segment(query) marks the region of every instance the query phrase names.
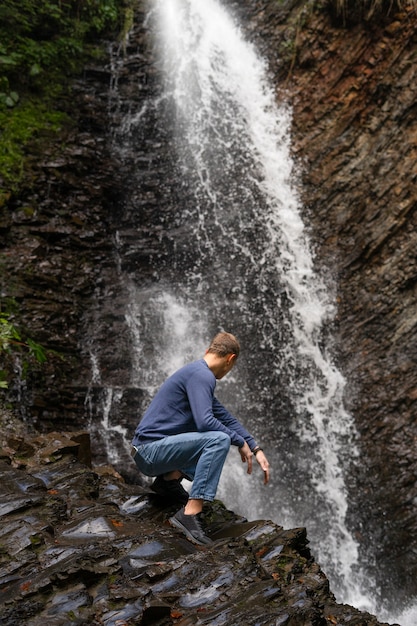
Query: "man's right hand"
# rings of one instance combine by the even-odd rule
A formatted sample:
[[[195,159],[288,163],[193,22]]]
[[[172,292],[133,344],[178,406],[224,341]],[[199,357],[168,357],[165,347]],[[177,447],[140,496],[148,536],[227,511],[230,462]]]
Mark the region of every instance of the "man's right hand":
[[[269,463],[263,451],[259,450],[255,455],[256,459],[264,473],[264,482],[265,486],[269,481],[270,475],[270,468]]]

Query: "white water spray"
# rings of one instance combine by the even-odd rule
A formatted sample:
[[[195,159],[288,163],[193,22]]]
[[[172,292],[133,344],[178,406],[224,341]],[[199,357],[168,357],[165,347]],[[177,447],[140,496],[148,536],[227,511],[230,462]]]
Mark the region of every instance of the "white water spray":
[[[112,413],[116,412],[116,407],[121,402],[123,395],[123,390],[120,388],[115,388],[108,386],[102,385],[100,366],[97,356],[94,352],[90,351],[91,371],[91,380],[84,403],[90,420],[89,430],[96,446],[104,447],[104,455],[110,463],[116,465],[124,460],[123,449],[125,452],[128,445],[129,434],[126,429],[118,423],[114,423],[111,418]],[[130,451],[130,446],[126,450]]]
[[[134,285],[130,285],[130,301],[126,316],[126,321],[130,329],[132,338],[132,352],[134,356],[131,384],[143,386],[148,390],[150,399],[154,394],[163,380],[187,362],[201,357],[204,352],[205,344],[203,339],[206,322],[201,320],[203,316],[196,310],[187,307],[181,299],[169,293],[158,288],[153,288],[139,292]]]

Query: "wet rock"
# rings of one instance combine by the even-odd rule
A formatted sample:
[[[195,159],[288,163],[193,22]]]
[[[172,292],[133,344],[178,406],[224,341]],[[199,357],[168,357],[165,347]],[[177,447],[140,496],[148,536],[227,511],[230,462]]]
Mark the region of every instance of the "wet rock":
[[[49,437],[36,436],[26,441],[25,456],[18,456],[20,439],[9,439],[7,448],[3,449],[0,463],[1,509],[0,615],[2,625],[53,626],[68,626],[72,624],[143,625],[251,624],[299,626],[324,626],[328,624],[378,626],[376,618],[335,602],[325,575],[310,553],[305,529],[284,529],[269,521],[249,522],[226,510],[218,500],[204,509],[203,524],[216,544],[207,549],[193,545],[166,521],[173,511],[144,487],[128,484],[111,468],[94,469],[78,461],[78,435],[54,433]],[[87,433],[82,433],[84,447]]]

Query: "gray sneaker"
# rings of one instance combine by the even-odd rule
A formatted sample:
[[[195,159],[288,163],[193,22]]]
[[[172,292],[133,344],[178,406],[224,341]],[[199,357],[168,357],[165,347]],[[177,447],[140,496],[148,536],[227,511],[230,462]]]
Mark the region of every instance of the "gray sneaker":
[[[184,508],[181,508],[174,516],[169,519],[170,524],[183,532],[190,541],[198,545],[210,545],[214,543],[204,532],[201,526],[201,523],[198,514],[194,515],[186,515],[184,512]]]

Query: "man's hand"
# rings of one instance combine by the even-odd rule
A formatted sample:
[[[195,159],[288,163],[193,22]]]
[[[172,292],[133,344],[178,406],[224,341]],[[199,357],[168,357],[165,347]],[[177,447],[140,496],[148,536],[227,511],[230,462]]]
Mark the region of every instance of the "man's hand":
[[[249,446],[246,441],[245,441],[244,445],[240,448],[239,447],[239,452],[243,463],[247,462],[248,466],[247,469],[247,473],[250,474],[252,473],[253,455],[252,451],[251,451]]]
[[[264,473],[264,484],[266,485],[269,481],[270,474],[269,463],[263,451],[259,450],[256,454],[256,459]]]
[[[269,463],[263,451],[259,450],[256,454],[255,457],[260,466],[264,473],[264,484],[266,485],[269,481],[270,474]],[[245,443],[239,450],[241,457],[243,463],[247,462],[248,466],[247,471],[248,474],[252,474],[253,460],[254,455],[251,451],[246,441]]]

